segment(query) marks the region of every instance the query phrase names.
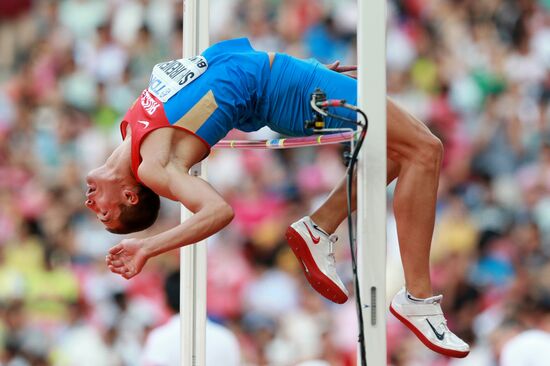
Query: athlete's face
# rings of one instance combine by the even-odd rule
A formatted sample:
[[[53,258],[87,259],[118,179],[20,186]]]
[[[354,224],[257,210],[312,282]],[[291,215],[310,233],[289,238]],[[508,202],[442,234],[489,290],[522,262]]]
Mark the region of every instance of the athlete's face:
[[[119,223],[119,219],[121,211],[120,206],[125,202],[123,189],[117,184],[102,179],[101,167],[90,172],[86,178],[87,187],[85,205],[96,214],[97,218],[104,224],[107,229],[111,229],[116,228]]]

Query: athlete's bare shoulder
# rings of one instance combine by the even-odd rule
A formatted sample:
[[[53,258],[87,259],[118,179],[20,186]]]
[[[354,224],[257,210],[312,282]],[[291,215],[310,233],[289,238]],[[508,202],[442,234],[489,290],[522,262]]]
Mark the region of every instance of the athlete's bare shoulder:
[[[169,165],[180,167],[182,171],[187,172],[191,167],[204,159],[209,153],[208,149],[202,141],[197,137],[185,131],[174,128],[167,127],[158,129],[147,135],[140,147],[140,154],[143,159],[137,172],[141,178],[149,174],[145,171],[152,165],[158,167],[166,167]]]

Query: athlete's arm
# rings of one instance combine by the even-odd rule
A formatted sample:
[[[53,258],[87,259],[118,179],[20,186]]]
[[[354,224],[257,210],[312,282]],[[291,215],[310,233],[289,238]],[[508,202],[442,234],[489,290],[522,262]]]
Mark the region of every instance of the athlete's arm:
[[[179,202],[195,214],[177,226],[169,230],[145,239],[126,239],[111,249],[107,258],[107,262],[111,271],[120,274],[126,278],[131,278],[140,272],[146,261],[150,258],[170,250],[201,241],[217,232],[227,225],[233,219],[233,210],[212,186],[202,179],[189,175],[180,166],[176,167],[175,163],[170,162],[165,166],[150,164],[144,169],[140,165],[140,177],[144,184],[160,195]]]
[[[150,255],[154,256],[175,248],[198,242],[219,231],[233,219],[233,210],[229,205],[210,184],[198,177],[192,176],[175,163],[171,162],[164,167],[152,168],[142,179],[145,184],[158,194],[181,203],[194,214],[191,218],[174,228],[150,238],[146,247]]]

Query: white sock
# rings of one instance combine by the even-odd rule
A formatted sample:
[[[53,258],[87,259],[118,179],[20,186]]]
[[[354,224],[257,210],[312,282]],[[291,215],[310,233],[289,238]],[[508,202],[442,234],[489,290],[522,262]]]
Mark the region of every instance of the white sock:
[[[315,229],[321,232],[327,236],[327,237],[331,235],[329,234],[316,224],[311,218],[310,216],[309,218],[310,222],[311,222]]]
[[[412,295],[406,289],[406,296],[408,301],[415,303],[430,303],[432,302],[434,297],[430,297],[422,299],[423,298],[418,298]]]

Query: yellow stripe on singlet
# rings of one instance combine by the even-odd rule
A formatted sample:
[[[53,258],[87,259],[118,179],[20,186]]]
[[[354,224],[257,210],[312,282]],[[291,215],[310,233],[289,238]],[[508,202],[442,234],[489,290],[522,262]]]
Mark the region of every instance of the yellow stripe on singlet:
[[[218,107],[212,90],[210,90],[185,114],[173,125],[177,125],[193,132],[196,132],[206,121],[215,111]]]

